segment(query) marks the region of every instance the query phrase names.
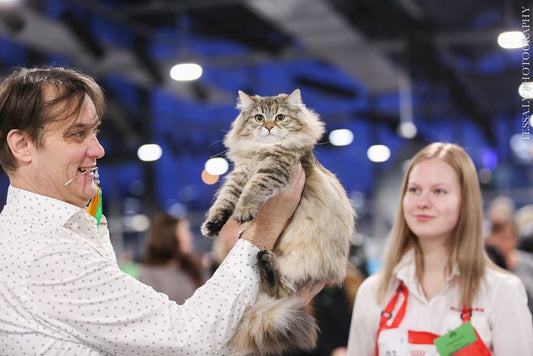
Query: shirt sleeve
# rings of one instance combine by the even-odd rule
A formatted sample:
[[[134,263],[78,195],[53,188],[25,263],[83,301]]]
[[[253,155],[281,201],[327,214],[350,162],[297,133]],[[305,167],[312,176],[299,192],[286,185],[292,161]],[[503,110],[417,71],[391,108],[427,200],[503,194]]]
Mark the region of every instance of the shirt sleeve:
[[[259,273],[256,265],[258,248],[244,240],[239,240],[212,278],[181,306],[126,274],[92,248],[69,243],[50,245],[35,256],[32,267],[29,271],[27,287],[28,304],[35,317],[42,326],[42,330],[53,329],[55,334],[63,334],[66,339],[74,339],[90,346],[97,350],[116,355],[185,355],[189,354],[218,355],[231,337],[246,307],[254,301],[259,289]]]
[[[493,353],[495,356],[518,355],[533,355],[533,328],[532,317],[527,304],[527,296],[522,282],[513,275],[509,274],[496,283],[492,288],[497,288],[492,307],[493,311],[491,319]]]
[[[376,276],[370,276],[361,285],[358,290],[355,300],[350,329],[348,343],[348,356],[374,356],[375,352],[375,347],[376,335],[378,328],[379,318],[381,311],[377,303],[376,296],[377,279]]]

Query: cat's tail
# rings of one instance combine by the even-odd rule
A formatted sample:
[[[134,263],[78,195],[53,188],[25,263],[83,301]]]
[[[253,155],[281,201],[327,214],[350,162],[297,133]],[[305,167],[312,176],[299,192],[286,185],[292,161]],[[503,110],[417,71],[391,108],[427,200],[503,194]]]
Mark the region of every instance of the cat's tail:
[[[291,297],[279,299],[260,293],[255,303],[249,306],[245,312],[236,332],[231,341],[231,346],[240,352],[247,354],[264,356],[269,355],[279,355],[289,350],[298,349],[309,351],[315,348],[317,339],[318,327],[315,320],[308,311],[306,306],[297,298]]]

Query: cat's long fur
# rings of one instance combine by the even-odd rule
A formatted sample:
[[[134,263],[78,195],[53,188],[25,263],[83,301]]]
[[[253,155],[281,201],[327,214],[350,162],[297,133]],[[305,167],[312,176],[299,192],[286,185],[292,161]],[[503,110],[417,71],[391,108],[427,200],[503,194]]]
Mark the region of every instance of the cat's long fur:
[[[223,142],[228,149],[228,157],[234,164],[234,168],[217,194],[217,198],[202,226],[202,233],[213,238],[230,217],[242,223],[252,220],[266,200],[286,187],[293,169],[300,160],[306,174],[306,180],[301,200],[286,228],[279,239],[273,251],[262,250],[258,255],[258,263],[261,273],[261,289],[256,302],[247,309],[231,342],[232,347],[244,354],[261,355],[275,355],[294,348],[308,350],[315,347],[318,332],[316,322],[299,300],[291,296],[294,291],[311,282],[342,283],[345,275],[348,253],[354,233],[355,213],[343,188],[335,176],[322,166],[313,156],[313,148],[324,132],[323,124],[316,113],[306,107],[301,101],[300,89],[289,95],[283,94],[271,97],[249,96],[239,90],[240,101],[237,107],[241,110]]]

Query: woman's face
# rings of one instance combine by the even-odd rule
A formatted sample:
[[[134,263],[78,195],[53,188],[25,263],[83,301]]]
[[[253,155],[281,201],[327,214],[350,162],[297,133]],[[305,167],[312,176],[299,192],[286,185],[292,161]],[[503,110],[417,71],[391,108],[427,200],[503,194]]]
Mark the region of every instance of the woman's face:
[[[452,167],[441,159],[435,158],[421,161],[412,168],[408,180],[407,189],[402,201],[405,220],[410,229],[421,241],[428,240],[445,242],[457,224],[461,205],[461,189],[458,177]]]

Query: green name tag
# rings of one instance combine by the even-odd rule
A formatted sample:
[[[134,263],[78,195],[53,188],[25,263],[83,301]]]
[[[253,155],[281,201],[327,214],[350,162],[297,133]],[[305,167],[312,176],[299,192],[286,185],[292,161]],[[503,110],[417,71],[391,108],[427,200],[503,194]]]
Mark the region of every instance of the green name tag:
[[[475,332],[470,322],[466,322],[454,330],[450,331],[450,332],[435,339],[434,342],[440,355],[443,356],[449,356],[472,343],[474,343],[477,339]]]

